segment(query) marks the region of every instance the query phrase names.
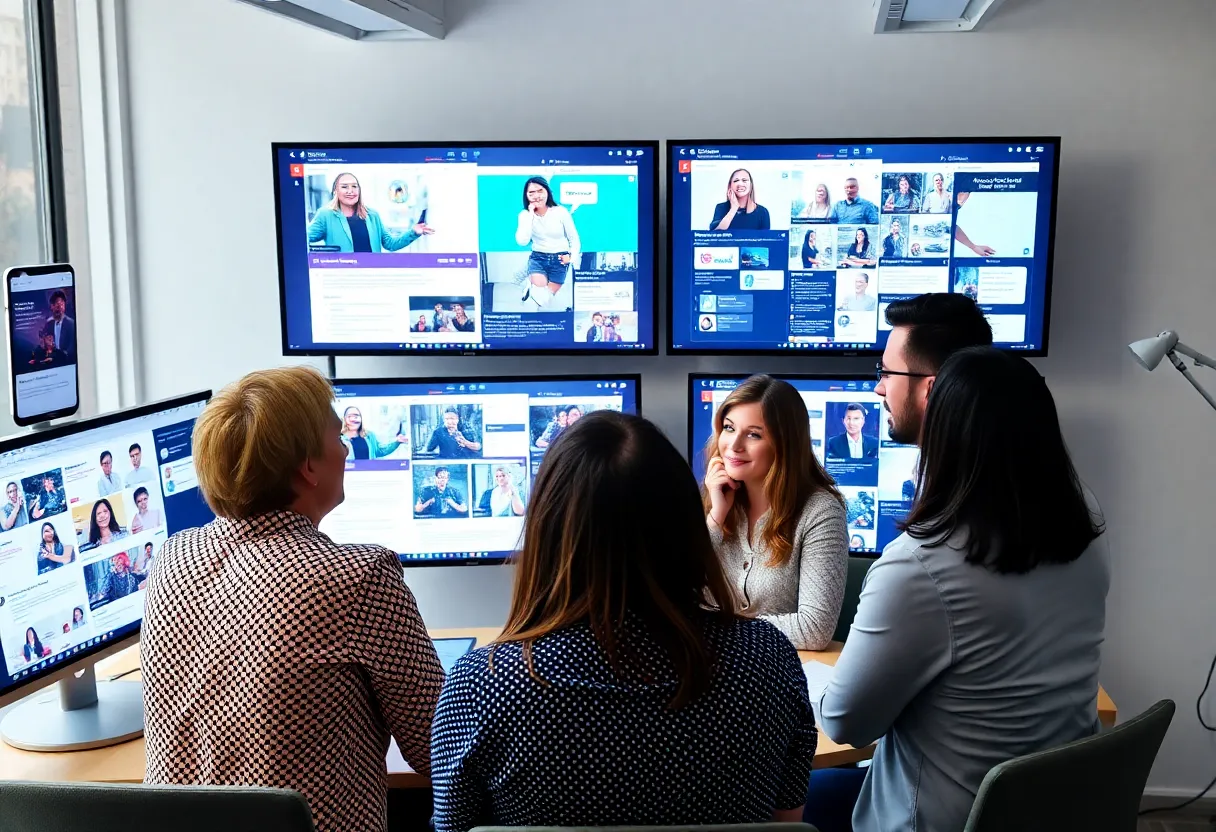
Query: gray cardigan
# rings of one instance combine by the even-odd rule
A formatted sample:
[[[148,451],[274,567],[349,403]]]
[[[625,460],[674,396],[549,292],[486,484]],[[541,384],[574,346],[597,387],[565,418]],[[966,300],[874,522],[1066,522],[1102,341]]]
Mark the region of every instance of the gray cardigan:
[[[746,520],[734,539],[726,542],[722,529],[707,516],[711,538],[743,613],[765,619],[782,631],[799,650],[820,650],[832,640],[842,604],[848,567],[848,538],[844,505],[831,493],[823,491],[813,494],[804,507],[795,530],[791,557],[782,566],[768,566],[769,551],[760,539],[768,514],[761,518],[750,542]]]

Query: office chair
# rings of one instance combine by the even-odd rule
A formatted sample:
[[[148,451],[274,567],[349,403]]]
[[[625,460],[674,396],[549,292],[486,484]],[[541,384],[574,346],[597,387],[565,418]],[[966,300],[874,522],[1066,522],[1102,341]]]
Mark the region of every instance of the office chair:
[[[146,832],[314,832],[310,807],[299,793],[287,790],[241,787],[157,786],[78,783],[9,782],[0,782],[0,826],[6,832],[125,832],[136,829]]]
[[[850,555],[848,559],[848,567],[845,590],[837,625],[832,640],[839,642],[846,641],[859,604],[859,599],[866,575],[875,558]]]
[[[1175,703],[1164,699],[1122,725],[1087,738],[1049,750],[1020,757],[993,767],[981,784],[964,832],[1021,832],[1030,828],[1040,832],[1072,832],[1079,829],[1099,829],[1105,832],[1136,832],[1139,805],[1153,762],[1175,711]]]

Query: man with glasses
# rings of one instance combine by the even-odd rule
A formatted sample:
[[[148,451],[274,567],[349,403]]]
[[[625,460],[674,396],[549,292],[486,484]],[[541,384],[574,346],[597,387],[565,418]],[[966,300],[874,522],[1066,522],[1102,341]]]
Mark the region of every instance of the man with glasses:
[[[878,370],[878,384],[874,391],[883,399],[891,440],[903,444],[918,444],[928,397],[941,366],[954,352],[968,347],[992,345],[992,328],[975,302],[960,294],[932,293],[889,304],[886,309],[886,320],[892,327]]]

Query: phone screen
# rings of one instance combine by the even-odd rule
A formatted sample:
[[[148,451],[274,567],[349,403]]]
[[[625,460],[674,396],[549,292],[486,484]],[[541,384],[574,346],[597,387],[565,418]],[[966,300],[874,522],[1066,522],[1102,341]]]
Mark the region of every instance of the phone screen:
[[[8,273],[8,324],[10,365],[13,379],[13,412],[15,421],[20,425],[72,414],[78,408],[78,367],[75,283],[74,272],[67,266],[26,271],[14,269]]]

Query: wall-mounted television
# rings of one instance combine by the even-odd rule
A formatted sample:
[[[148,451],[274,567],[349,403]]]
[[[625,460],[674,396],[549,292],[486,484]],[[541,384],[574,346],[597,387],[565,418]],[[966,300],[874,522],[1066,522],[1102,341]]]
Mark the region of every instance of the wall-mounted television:
[[[959,292],[974,299],[992,323],[995,345],[1033,355],[1046,354],[1060,139],[1018,138],[680,141],[668,143],[668,351],[701,354],[881,353],[888,331],[883,314],[887,303],[928,292]]]
[[[656,353],[657,141],[601,142],[362,143],[358,144],[274,143],[273,152],[284,354],[331,355],[533,353]]]

